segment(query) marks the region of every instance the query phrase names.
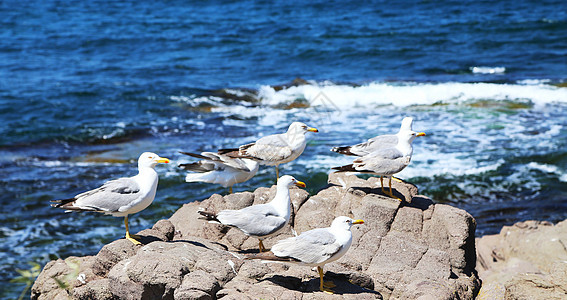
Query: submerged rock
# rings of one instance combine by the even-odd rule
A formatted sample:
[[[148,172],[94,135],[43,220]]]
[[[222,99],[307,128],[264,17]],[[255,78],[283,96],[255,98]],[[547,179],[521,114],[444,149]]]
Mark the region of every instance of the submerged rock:
[[[105,246],[94,256],[66,259],[78,262],[79,270],[74,270],[64,260],[53,261],[47,264],[32,288],[32,299],[52,299],[69,297],[79,299],[342,299],[473,299],[481,285],[475,271],[475,220],[465,211],[444,204],[435,204],[427,197],[419,195],[416,186],[406,182],[393,182],[394,194],[406,201],[402,202],[384,195],[376,178],[367,180],[335,173],[330,175],[328,186],[310,198],[306,190],[290,189],[294,211],[290,225],[280,234],[263,241],[267,249],[279,240],[293,235],[292,226],[299,233],[315,228],[328,227],[335,217],[343,215],[365,220],[365,224],[352,227],[353,244],[345,256],[335,262],[325,265],[325,277],[336,284],[334,296],[319,292],[319,278],[316,271],[304,266],[263,262],[242,259],[246,253],[258,251],[258,240],[245,235],[237,229],[207,223],[199,218],[198,208],[215,211],[224,209],[239,209],[253,204],[266,203],[275,196],[275,186],[224,196],[214,195],[204,201],[185,204],[168,220],[161,220],[151,229],[140,232],[144,246],[136,246],[122,238]],[[59,287],[53,278],[66,278],[68,284],[66,288]]]

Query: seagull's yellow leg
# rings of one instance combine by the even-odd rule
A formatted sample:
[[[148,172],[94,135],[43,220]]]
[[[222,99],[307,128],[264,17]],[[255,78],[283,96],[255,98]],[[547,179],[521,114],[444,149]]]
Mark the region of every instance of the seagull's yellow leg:
[[[263,244],[262,240],[259,240],[259,252],[265,252],[266,250],[266,249]]]
[[[279,178],[279,172],[278,165],[275,165],[276,175],[276,183]]]
[[[324,283],[323,276],[323,268],[319,266],[317,266],[320,278],[320,290],[323,292],[330,294],[334,294],[334,292],[329,288],[335,286],[332,282]],[[332,284],[332,286],[329,286],[329,284]]]
[[[130,235],[129,231],[128,220],[128,215],[126,215],[124,219],[124,223],[126,228],[126,239],[130,241],[134,244],[136,245],[140,245],[142,243],[135,239],[139,238],[137,239],[141,238],[140,237],[136,235]]]
[[[232,194],[233,193],[233,189],[231,185],[229,188],[229,194]]]
[[[389,182],[389,196],[400,201],[401,201],[403,200],[394,195],[392,189],[391,185],[392,177],[390,177]]]
[[[382,192],[385,194],[386,193],[384,189],[383,182],[383,176],[380,176],[381,188]]]

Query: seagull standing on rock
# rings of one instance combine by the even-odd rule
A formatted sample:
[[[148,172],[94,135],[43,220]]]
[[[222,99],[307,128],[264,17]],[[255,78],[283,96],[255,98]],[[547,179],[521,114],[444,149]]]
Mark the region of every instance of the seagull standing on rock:
[[[137,245],[141,244],[138,236],[129,234],[128,215],[136,213],[145,209],[153,202],[156,193],[158,181],[158,175],[154,168],[159,163],[169,163],[169,159],[161,157],[154,153],[146,152],[138,158],[138,174],[132,177],[122,178],[106,182],[99,188],[79,194],[72,198],[61,200],[54,200],[52,206],[70,211],[89,211],[107,214],[117,217],[124,217],[124,222],[126,230],[126,239]]]
[[[264,165],[274,165],[276,169],[276,178],[279,178],[279,172],[278,167],[280,164],[289,162],[294,160],[302,154],[306,146],[305,132],[318,132],[317,128],[312,128],[301,122],[293,122],[289,127],[286,133],[270,135],[262,138],[253,143],[242,145],[237,148],[225,149],[220,149],[217,153],[226,155],[233,158],[246,158],[255,160]]]
[[[260,259],[266,261],[270,261],[287,262],[314,267],[316,266],[320,277],[320,290],[327,293],[333,293],[331,288],[335,286],[331,281],[324,282],[323,277],[323,268],[325,264],[338,260],[347,252],[351,245],[352,241],[352,236],[351,227],[355,224],[364,224],[363,220],[354,220],[345,216],[340,216],[334,219],[330,227],[313,229],[302,233],[298,236],[289,238],[279,241],[272,247],[270,252],[249,255],[245,259]]]
[[[391,197],[402,200],[393,195],[391,184],[393,175],[403,170],[410,163],[413,152],[412,143],[417,136],[426,136],[423,132],[416,132],[409,130],[404,130],[397,134],[397,143],[394,147],[388,148],[378,149],[364,156],[358,157],[354,159],[352,164],[331,168],[340,172],[352,172],[378,175],[380,178],[382,192]],[[389,177],[389,193],[385,193],[383,186],[383,176]]]
[[[284,175],[277,181],[277,191],[274,199],[267,203],[254,205],[238,210],[223,210],[217,213],[209,212],[202,210],[198,212],[206,218],[210,223],[215,223],[238,228],[247,235],[258,238],[259,240],[259,252],[266,251],[262,241],[266,238],[276,234],[281,231],[284,227],[289,222],[291,213],[291,202],[289,188],[294,185],[304,188],[306,187],[305,183],[297,180],[293,177],[288,175]]]

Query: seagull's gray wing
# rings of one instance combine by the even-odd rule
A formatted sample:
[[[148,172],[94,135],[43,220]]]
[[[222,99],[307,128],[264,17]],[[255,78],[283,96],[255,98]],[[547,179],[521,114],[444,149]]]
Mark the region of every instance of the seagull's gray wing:
[[[360,157],[354,160],[352,165],[354,169],[360,172],[366,172],[384,175],[391,175],[399,172],[409,165],[411,157],[405,156],[398,150],[394,148],[390,148],[388,149],[384,149],[366,156]]]
[[[307,264],[318,264],[326,261],[339,252],[342,246],[337,242],[335,237],[329,230],[329,228],[318,228],[305,232],[298,236],[285,239],[280,241],[273,246],[271,250],[278,257],[292,258]]]
[[[206,160],[202,160],[193,163],[181,164],[180,163],[179,167],[185,170],[200,173],[204,173],[214,171],[216,170],[221,171],[223,170],[222,165],[219,169],[219,163],[213,162],[215,161]]]
[[[187,152],[180,152],[183,154],[202,159],[202,160],[197,162],[186,164],[181,164],[178,166],[188,171],[192,171],[201,173],[213,171],[224,171],[227,167],[246,172],[250,172],[252,170],[239,158],[233,158],[222,154],[210,152],[203,152],[200,154],[191,153]]]
[[[219,162],[226,166],[228,166],[241,171],[248,172],[252,171],[241,158],[232,158],[226,155],[214,154],[218,156]]]
[[[109,181],[99,188],[82,193],[76,196],[74,206],[89,210],[93,210],[101,212],[119,212],[122,207],[129,207],[131,203],[140,198],[140,188],[136,182],[131,178],[120,178],[115,180]]]
[[[396,135],[381,135],[370,139],[365,142],[350,146],[336,147],[332,148],[332,151],[347,155],[364,156],[376,151],[387,148],[395,147],[398,143],[398,139]]]
[[[395,147],[398,143],[398,137],[395,135],[380,135],[382,136],[377,136],[368,140],[366,143],[367,143],[367,147],[365,149],[370,153],[374,152],[378,150],[388,148]]]
[[[274,233],[284,227],[287,222],[285,218],[278,215],[272,205],[265,204],[256,205],[250,206],[240,210],[224,210],[219,212],[216,217],[222,224],[236,227],[243,231],[245,234],[253,236],[265,236]]]
[[[283,160],[287,158],[292,155],[292,149],[288,143],[285,134],[277,134],[264,137],[260,139],[254,143],[246,145],[240,147],[241,152],[253,158],[265,161],[278,161]]]

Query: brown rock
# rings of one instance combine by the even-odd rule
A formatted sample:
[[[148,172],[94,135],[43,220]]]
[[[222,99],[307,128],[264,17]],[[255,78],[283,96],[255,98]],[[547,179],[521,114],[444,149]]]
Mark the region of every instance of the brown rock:
[[[483,281],[483,285],[479,295],[479,299],[491,299],[495,298],[508,299],[565,299],[567,292],[567,239],[567,220],[554,225],[547,222],[529,221],[517,223],[512,226],[504,226],[499,235],[490,235],[477,239],[477,269],[479,276]]]
[[[479,281],[474,272],[475,260],[474,220],[467,212],[445,205],[435,204],[427,197],[418,195],[417,187],[406,182],[393,181],[394,192],[403,202],[383,195],[378,178],[363,179],[334,173],[329,176],[329,186],[310,198],[306,190],[292,189],[291,194],[294,211],[291,222],[299,233],[315,228],[328,227],[334,218],[341,215],[365,219],[365,224],[352,227],[353,243],[346,255],[337,261],[324,266],[325,280],[335,282],[335,295],[319,292],[319,276],[312,268],[289,264],[268,263],[252,260],[242,260],[246,252],[257,252],[258,239],[248,237],[238,230],[203,221],[197,212],[199,208],[215,212],[224,209],[237,209],[270,201],[275,196],[275,186],[225,196],[215,195],[202,201],[185,204],[168,220],[160,220],[152,228],[141,231],[143,246],[136,246],[123,239],[108,244],[94,257],[80,258],[85,281],[74,282],[71,297],[81,299],[340,299],[473,299],[479,288]],[[61,260],[47,264],[32,290],[33,299],[48,299],[68,296],[67,292],[62,293],[50,279],[51,275],[63,276],[71,273],[70,267]],[[549,270],[553,285],[564,284],[566,268],[561,264],[556,264]],[[264,241],[268,248],[279,240],[292,235],[290,227],[283,232]],[[516,296],[525,291],[525,285],[516,285],[504,291]]]

